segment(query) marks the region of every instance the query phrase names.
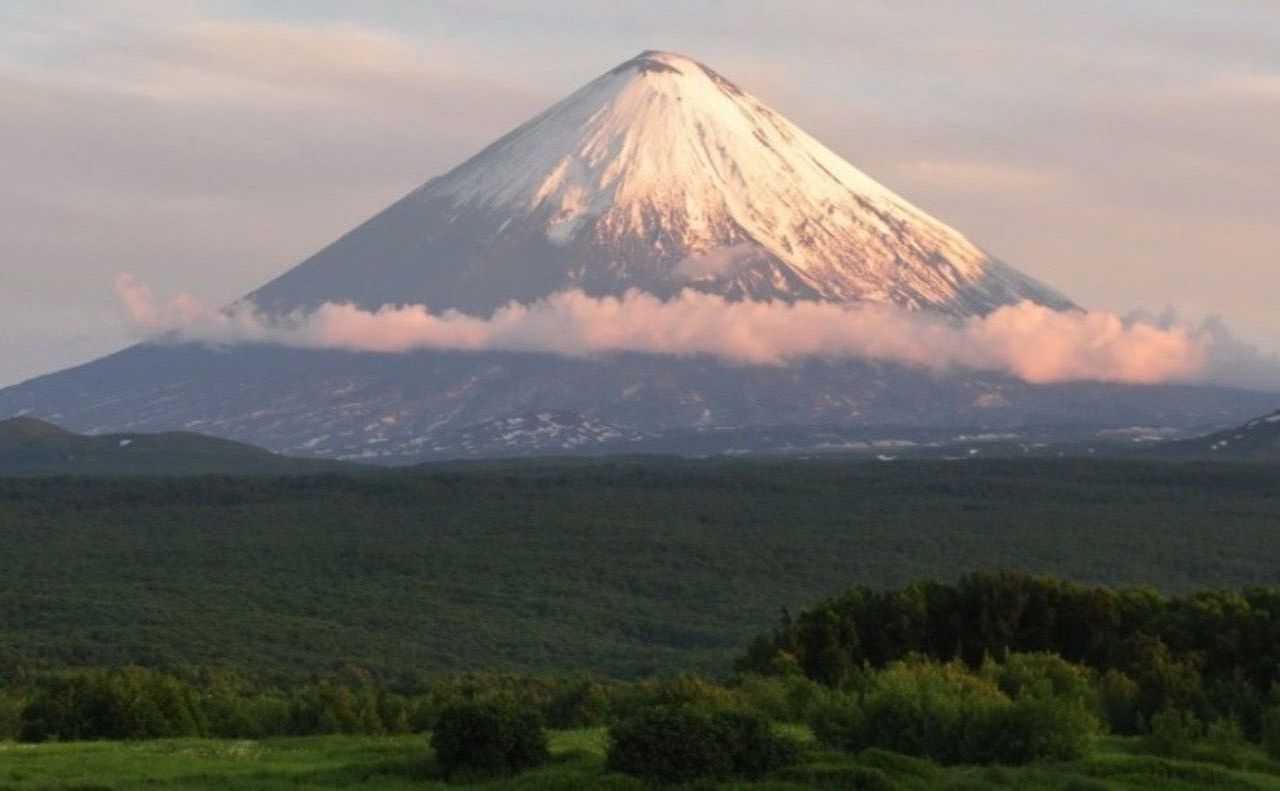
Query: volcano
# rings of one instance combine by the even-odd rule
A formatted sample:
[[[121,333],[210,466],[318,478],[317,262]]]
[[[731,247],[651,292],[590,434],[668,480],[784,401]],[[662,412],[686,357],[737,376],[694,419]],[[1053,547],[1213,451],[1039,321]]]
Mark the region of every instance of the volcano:
[[[525,303],[571,287],[592,296],[620,295],[632,288],[667,297],[687,287],[736,299],[863,301],[971,315],[1028,299],[1060,310],[1073,306],[1065,297],[986,255],[963,236],[891,192],[707,66],[673,53],[648,51],[612,69],[443,176],[431,180],[310,259],[249,296],[260,307],[277,311],[347,300],[368,308],[405,302],[484,315],[509,302]]]
[[[264,315],[290,315],[330,302],[369,308],[409,304],[484,316],[511,302],[526,303],[572,289],[596,298],[644,291],[665,299],[691,289],[735,301],[875,303],[965,319],[1027,300],[1053,310],[1074,311],[1072,300],[987,254],[956,231],[885,188],[709,67],[671,52],[647,51],[610,70],[442,176],[432,179],[313,256],[244,298]],[[0,391],[0,415],[37,415],[78,431],[194,430],[293,453],[392,461],[555,452],[718,452],[864,446],[918,432],[1042,429],[1083,432],[1120,425],[1230,425],[1273,408],[1274,396],[1224,388],[1073,383],[1034,385],[996,373],[939,374],[865,360],[809,360],[784,366],[729,366],[711,359],[628,354],[578,360],[542,353],[425,351],[386,354],[245,344],[231,347],[151,343]]]

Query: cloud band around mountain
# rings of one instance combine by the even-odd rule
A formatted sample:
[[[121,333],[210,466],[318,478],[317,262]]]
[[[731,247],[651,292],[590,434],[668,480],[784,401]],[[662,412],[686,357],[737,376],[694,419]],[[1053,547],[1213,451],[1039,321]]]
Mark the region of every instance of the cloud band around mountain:
[[[129,275],[120,275],[115,287],[132,329],[146,338],[217,344],[266,343],[305,348],[394,353],[429,350],[537,352],[582,357],[628,352],[683,356],[711,356],[734,365],[781,365],[804,358],[865,359],[904,364],[941,373],[958,369],[998,371],[1036,384],[1082,380],[1148,384],[1252,378],[1247,384],[1280,383],[1275,360],[1261,360],[1253,350],[1234,341],[1220,324],[1191,325],[1171,318],[1123,317],[1104,312],[1059,312],[1027,301],[963,320],[885,305],[732,301],[688,289],[668,301],[636,290],[619,297],[592,297],[578,290],[561,291],[530,304],[509,303],[486,318],[452,311],[435,314],[418,305],[387,306],[372,311],[347,303],[331,303],[281,316],[265,314],[248,302],[216,311],[185,295],[159,302],[149,288]]]

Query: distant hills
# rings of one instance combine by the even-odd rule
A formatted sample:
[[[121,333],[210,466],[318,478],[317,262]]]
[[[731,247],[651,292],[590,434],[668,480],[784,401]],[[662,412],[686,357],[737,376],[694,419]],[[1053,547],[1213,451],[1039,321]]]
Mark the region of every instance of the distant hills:
[[[1209,459],[1271,461],[1280,461],[1280,409],[1271,414],[1251,420],[1236,428],[1219,431],[1202,436],[1168,443],[1151,448],[1147,455],[1158,458],[1179,459]]]
[[[188,432],[128,433],[97,435],[76,434],[47,422],[29,417],[15,417],[0,421],[0,475],[63,474],[128,475],[149,474],[258,473],[290,473],[345,469],[354,466],[332,461],[304,459],[281,456],[251,445]]]
[[[583,420],[573,413],[541,413],[478,425],[422,449],[430,465],[452,460],[525,457],[546,454],[545,441],[552,441],[562,455],[580,455],[583,444],[596,457],[649,456],[687,457],[742,456],[841,456],[871,459],[957,459],[1083,456],[1162,460],[1280,461],[1280,410],[1232,428],[1192,437],[1153,430],[1099,433],[1092,441],[1069,439],[1041,430],[969,436],[946,432],[906,432],[910,439],[885,440],[850,432],[780,429],[768,435],[730,437],[734,453],[718,452],[727,439],[696,435],[648,436],[628,433],[612,425]],[[283,474],[370,469],[350,462],[280,455],[253,445],[190,432],[78,434],[37,418],[22,416],[0,420],[0,476],[77,474],[100,475]]]

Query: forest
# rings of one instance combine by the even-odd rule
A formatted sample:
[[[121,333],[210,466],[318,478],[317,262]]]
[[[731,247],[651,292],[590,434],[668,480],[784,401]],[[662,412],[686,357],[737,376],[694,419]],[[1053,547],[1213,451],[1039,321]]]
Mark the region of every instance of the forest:
[[[1280,685],[1276,685],[1280,588],[1202,591],[1168,598],[1147,589],[1112,590],[1028,575],[977,573],[952,583],[917,581],[897,590],[856,589],[785,619],[775,630],[748,643],[733,672],[717,679],[682,673],[630,681],[588,676],[376,676],[356,666],[289,682],[215,668],[36,668],[10,664],[0,678],[0,742],[71,743],[98,740],[248,740],[279,746],[286,739],[381,738],[400,748],[419,738],[419,751],[381,769],[380,780],[484,783],[515,775],[534,788],[582,784],[724,782],[779,787],[913,788],[955,783],[959,787],[1217,787],[1266,788],[1280,782]],[[552,738],[580,749],[551,752]]]
[[[1280,504],[1280,466],[1071,460],[870,463],[835,460],[699,461],[635,460],[461,464],[360,475],[0,478],[0,657],[48,666],[203,665],[302,675],[352,663],[384,675],[406,672],[598,673],[625,679],[679,671],[722,673],[730,668],[746,636],[769,629],[785,607],[795,611],[857,584],[883,589],[917,579],[953,579],[968,571],[1012,569],[1119,587],[1148,586],[1169,594],[1210,587],[1280,584],[1280,543],[1274,539]]]
[[[662,785],[708,788],[1274,788],[1280,782],[1280,468],[1261,464],[1215,465],[1089,460],[863,463],[836,460],[708,461],[621,459],[444,465],[372,474],[0,479],[0,788],[445,788],[644,788]]]

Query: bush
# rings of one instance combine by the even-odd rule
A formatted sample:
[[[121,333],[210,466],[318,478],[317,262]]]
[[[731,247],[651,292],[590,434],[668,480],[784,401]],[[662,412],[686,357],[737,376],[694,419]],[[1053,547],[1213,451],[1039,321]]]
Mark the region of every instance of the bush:
[[[1226,749],[1238,747],[1246,743],[1242,727],[1234,718],[1220,718],[1207,724],[1204,733],[1204,739],[1212,747],[1218,749]]]
[[[754,778],[796,762],[799,757],[799,748],[793,741],[774,733],[769,722],[757,714],[738,711],[712,711],[687,705],[649,707],[610,728],[607,764],[609,769],[652,781],[668,783],[684,782],[702,778],[724,779],[731,777]]]
[[[594,679],[584,679],[569,684],[555,693],[546,705],[546,719],[552,727],[566,729],[596,727],[606,724],[609,720],[613,705],[611,691],[607,683]]]
[[[847,752],[857,752],[866,746],[867,738],[862,716],[862,712],[857,700],[844,696],[835,696],[815,708],[811,714],[809,724],[817,741],[823,745]]]
[[[1029,694],[1017,699],[1010,708],[1000,709],[996,717],[995,739],[989,753],[991,759],[1005,764],[1018,765],[1041,759],[1062,760],[1073,760],[1081,757],[1098,728],[1097,720],[1083,701],[1045,695]]]
[[[459,774],[479,775],[513,774],[545,762],[549,757],[547,738],[537,712],[508,699],[493,699],[481,702],[463,702],[449,705],[439,715],[431,740],[443,777],[452,778]]]
[[[0,742],[9,741],[17,739],[22,730],[22,713],[25,707],[25,701],[15,693],[13,694],[0,694]]]
[[[800,757],[799,745],[793,740],[775,733],[770,722],[758,714],[741,711],[726,711],[712,715],[712,720],[727,742],[731,759],[733,775],[752,779],[760,777],[774,770],[797,763]]]
[[[833,703],[819,708],[810,722],[817,738],[823,743],[852,753],[871,747],[927,758],[941,764],[992,763],[1022,764],[1039,759],[1068,759],[1080,756],[1097,729],[1097,721],[1083,697],[1070,691],[1064,696],[1055,695],[1056,686],[1047,683],[1021,684],[1019,697],[1015,701],[991,682],[968,673],[962,665],[914,661],[895,664],[876,676],[871,687],[858,702]]]
[[[1265,712],[1262,719],[1261,742],[1264,749],[1271,758],[1280,760],[1280,707],[1275,707]]]
[[[1131,677],[1119,670],[1111,669],[1102,674],[1098,682],[1099,708],[1111,731],[1116,734],[1133,735],[1139,731],[1139,715],[1137,704],[1139,689],[1137,684]]]
[[[1165,757],[1180,758],[1190,757],[1196,742],[1201,737],[1203,729],[1200,720],[1191,713],[1170,708],[1156,712],[1150,719],[1147,732],[1143,739],[1143,747],[1147,752]]]
[[[774,677],[747,675],[738,679],[734,687],[744,706],[761,713],[770,720],[785,722],[806,722],[817,705],[831,694],[826,688],[800,675],[793,675]]]
[[[1012,699],[1047,685],[1050,692],[1057,697],[1075,700],[1092,705],[1095,701],[1096,695],[1089,670],[1052,653],[1035,652],[1010,654],[1002,663],[986,660],[981,669],[981,675],[994,683]]]
[[[639,691],[643,706],[658,705],[669,705],[673,706],[686,705],[704,708],[708,710],[726,708],[736,704],[737,699],[733,692],[712,681],[694,675],[680,675],[673,678],[660,679],[642,684]]]
[[[894,665],[882,673],[862,703],[862,744],[851,745],[859,748],[874,746],[910,755],[925,757],[940,763],[981,763],[992,760],[990,745],[995,738],[997,710],[1011,705],[1008,697],[989,683],[974,677],[958,663],[942,665],[917,661]]]

